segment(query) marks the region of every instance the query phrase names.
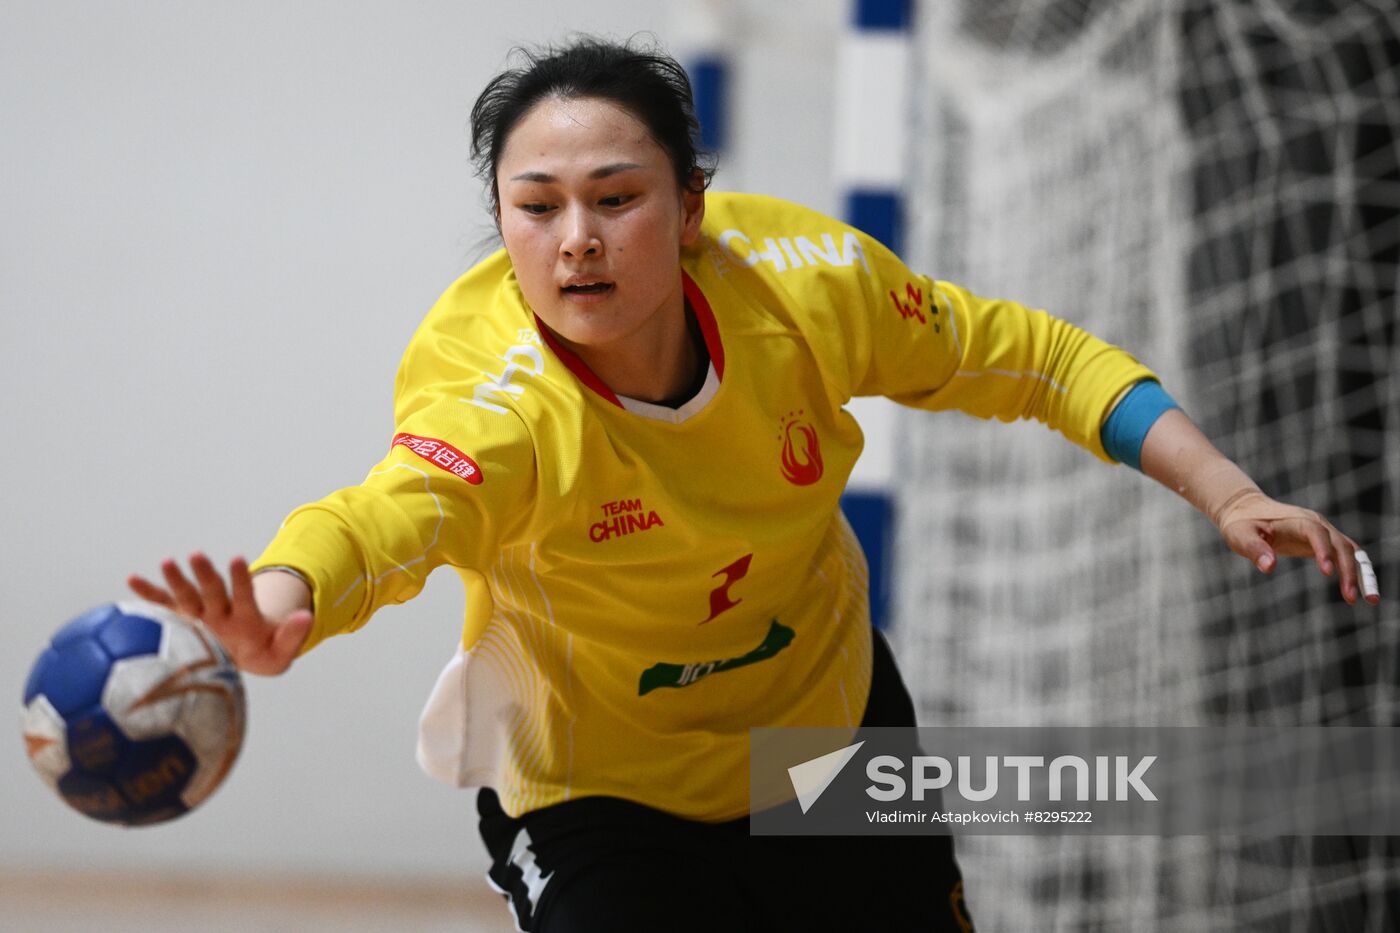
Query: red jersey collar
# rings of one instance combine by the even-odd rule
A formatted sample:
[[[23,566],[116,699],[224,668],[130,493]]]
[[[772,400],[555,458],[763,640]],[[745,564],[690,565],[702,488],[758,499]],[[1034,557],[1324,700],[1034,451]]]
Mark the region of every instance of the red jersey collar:
[[[718,327],[711,308],[702,291],[689,275],[682,269],[684,296],[696,317],[717,377],[722,380],[724,371],[724,355]],[[550,349],[581,382],[607,401],[620,408],[622,404],[614,392],[574,353],[560,343],[538,317],[534,315],[537,330]]]

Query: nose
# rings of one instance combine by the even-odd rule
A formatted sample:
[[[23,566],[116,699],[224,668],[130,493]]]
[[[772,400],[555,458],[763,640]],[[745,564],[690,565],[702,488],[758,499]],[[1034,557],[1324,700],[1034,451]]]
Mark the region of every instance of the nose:
[[[574,206],[568,210],[563,222],[563,234],[560,245],[561,254],[571,258],[594,257],[601,255],[603,251],[603,245],[592,214],[581,206]]]

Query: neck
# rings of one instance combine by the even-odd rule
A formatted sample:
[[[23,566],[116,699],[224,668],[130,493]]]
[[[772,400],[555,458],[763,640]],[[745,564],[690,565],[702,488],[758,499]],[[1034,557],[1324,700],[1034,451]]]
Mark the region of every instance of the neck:
[[[643,330],[610,344],[586,346],[565,343],[589,368],[592,372],[616,394],[643,401],[661,404],[680,395],[696,382],[705,355],[697,344],[688,323],[683,293],[679,289],[665,309],[652,316]]]

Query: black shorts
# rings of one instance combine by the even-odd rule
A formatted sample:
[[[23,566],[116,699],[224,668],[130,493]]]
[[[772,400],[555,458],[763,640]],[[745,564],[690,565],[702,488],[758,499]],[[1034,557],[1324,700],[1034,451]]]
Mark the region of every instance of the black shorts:
[[[572,800],[511,818],[503,812],[493,790],[479,792],[480,831],[493,861],[487,877],[508,899],[520,930],[546,933],[727,931],[970,931],[972,926],[963,901],[962,881],[949,836],[750,836],[747,817],[719,824],[692,821],[619,798],[593,797]],[[914,725],[914,707],[883,637],[876,631],[871,693],[862,726]]]

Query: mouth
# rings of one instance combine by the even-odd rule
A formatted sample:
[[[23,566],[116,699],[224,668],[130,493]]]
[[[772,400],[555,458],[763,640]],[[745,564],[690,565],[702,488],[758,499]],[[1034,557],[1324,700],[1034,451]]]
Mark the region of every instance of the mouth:
[[[610,294],[615,287],[614,283],[603,279],[596,279],[583,276],[573,276],[559,289],[563,296],[574,301],[595,301],[600,300]]]

